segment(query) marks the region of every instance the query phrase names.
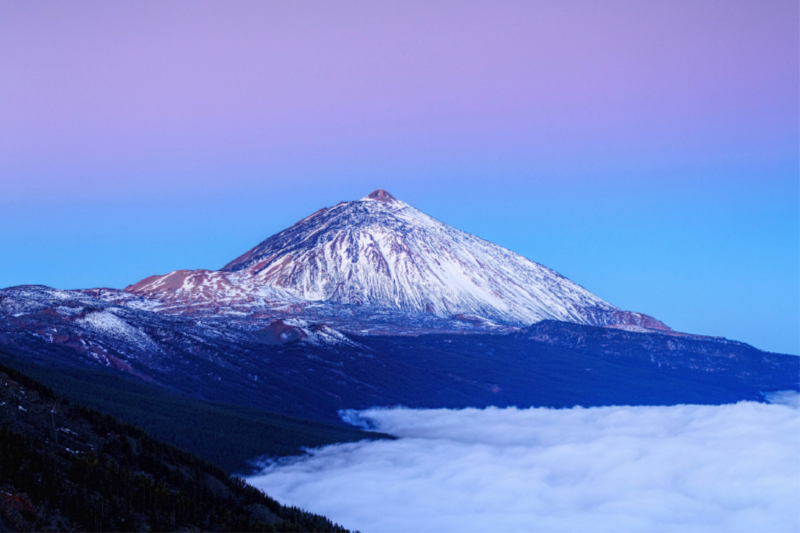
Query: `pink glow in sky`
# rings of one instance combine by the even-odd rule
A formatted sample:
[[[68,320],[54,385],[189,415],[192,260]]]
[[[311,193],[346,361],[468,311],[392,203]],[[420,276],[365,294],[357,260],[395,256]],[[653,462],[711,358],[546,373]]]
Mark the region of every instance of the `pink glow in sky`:
[[[615,166],[619,160],[671,166],[706,158],[750,162],[754,159],[795,157],[798,135],[797,2],[737,2],[725,1],[694,2],[319,2],[4,2],[0,18],[0,117],[0,169],[6,177],[3,194],[14,197],[49,195],[126,195],[157,186],[161,191],[177,192],[189,187],[220,188],[220,176],[208,171],[253,166],[275,175],[337,167],[346,172],[385,165],[450,164],[491,168],[498,161],[558,168],[574,164]],[[228,174],[225,185],[247,188],[253,179]]]

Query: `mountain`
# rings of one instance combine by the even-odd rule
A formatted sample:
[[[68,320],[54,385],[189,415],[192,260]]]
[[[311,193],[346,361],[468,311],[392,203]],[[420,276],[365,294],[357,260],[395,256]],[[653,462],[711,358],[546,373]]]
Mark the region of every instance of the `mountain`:
[[[344,202],[322,209],[268,239],[226,265],[221,271],[180,270],[159,276],[151,276],[124,289],[128,293],[145,298],[154,311],[188,314],[217,313],[239,316],[307,317],[352,332],[381,330],[374,317],[381,316],[384,332],[395,332],[418,320],[421,331],[467,330],[495,330],[528,325],[545,319],[592,325],[622,324],[669,332],[665,324],[645,315],[622,311],[554,271],[502,247],[446,225],[379,189],[358,201]]]
[[[389,436],[359,432],[343,423],[342,411],[392,405],[426,408],[713,404],[763,400],[771,391],[800,390],[800,357],[765,352],[732,340],[675,332],[653,317],[616,308],[555,272],[503,248],[450,227],[379,190],[362,199],[321,210],[263,242],[219,270],[181,270],[145,279],[123,290],[103,288],[67,291],[34,285],[0,289],[0,363],[36,378],[66,397],[114,415],[226,469],[246,471],[255,457],[295,454],[303,447]],[[156,480],[163,472],[187,469],[172,462],[153,475],[135,462],[145,435],[104,422],[93,430],[74,412],[61,426],[89,438],[63,450],[49,441],[46,406],[19,394],[0,401],[0,445],[0,469],[5,468],[0,497],[0,527],[48,527],[31,511],[56,519],[67,514],[42,508],[36,478],[55,480],[67,490],[55,492],[60,501],[80,496],[70,508],[89,509],[85,495],[111,509],[122,497],[114,486],[77,486],[69,473],[94,463],[97,476],[133,463],[124,475]],[[125,523],[102,522],[104,530],[146,527],[167,528],[177,520],[151,505]],[[275,521],[287,509],[262,502],[243,519]],[[100,528],[79,521],[108,518],[102,511],[73,514],[64,527]],[[26,420],[33,434],[12,430],[26,411],[39,418]],[[176,475],[165,481],[173,495],[185,482]],[[209,529],[213,526],[184,520],[185,529]]]
[[[710,403],[761,399],[763,392],[798,388],[798,357],[763,352],[740,342],[675,332],[652,317],[615,308],[555,272],[503,248],[454,229],[379,190],[362,199],[318,211],[253,248],[218,271],[178,271],[145,279],[123,291],[112,289],[63,291],[41,286],[22,286],[0,290],[0,347],[16,361],[72,372],[71,377],[92,382],[91,391],[98,387],[97,371],[122,376],[167,392],[206,402],[219,402],[337,425],[340,410],[399,404],[417,407],[456,407],[502,405],[563,407],[576,405]],[[315,442],[323,442],[332,431],[325,428]]]

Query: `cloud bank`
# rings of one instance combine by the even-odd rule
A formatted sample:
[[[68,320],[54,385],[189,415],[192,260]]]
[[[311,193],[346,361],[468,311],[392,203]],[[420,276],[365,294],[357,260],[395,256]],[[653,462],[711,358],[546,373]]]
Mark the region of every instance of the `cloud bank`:
[[[780,397],[781,403],[763,404],[748,402],[720,406],[618,407],[559,409],[482,409],[447,410],[373,409],[343,414],[348,421],[367,424],[400,437],[397,441],[349,443],[313,450],[308,457],[272,464],[248,481],[284,503],[310,509],[352,529],[368,532],[569,531],[800,531],[800,414],[795,400]]]

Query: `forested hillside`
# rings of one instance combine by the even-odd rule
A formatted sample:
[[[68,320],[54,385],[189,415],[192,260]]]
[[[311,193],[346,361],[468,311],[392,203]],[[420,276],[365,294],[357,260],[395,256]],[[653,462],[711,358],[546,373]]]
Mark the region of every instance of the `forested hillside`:
[[[347,531],[324,517],[282,505],[246,483],[192,454],[154,439],[142,430],[92,409],[68,401],[40,383],[13,369],[0,364],[0,531],[78,530],[93,531],[162,531],[185,530],[236,531]]]
[[[389,437],[383,434],[362,431],[355,428],[337,426],[274,413],[253,407],[205,400],[170,392],[146,382],[101,370],[90,369],[50,367],[15,357],[8,351],[0,349],[0,363],[20,371],[36,379],[68,399],[114,416],[143,429],[153,436],[195,454],[217,466],[232,472],[250,473],[253,467],[250,461],[261,456],[277,457],[300,454],[303,448],[323,446],[328,444]]]

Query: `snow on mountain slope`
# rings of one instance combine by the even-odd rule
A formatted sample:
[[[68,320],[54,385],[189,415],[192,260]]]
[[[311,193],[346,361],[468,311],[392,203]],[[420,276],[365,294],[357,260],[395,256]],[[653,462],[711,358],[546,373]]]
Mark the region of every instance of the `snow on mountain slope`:
[[[430,314],[440,317],[473,316],[505,324],[525,325],[546,319],[601,325],[627,322],[625,313],[554,271],[502,247],[446,225],[381,190],[377,190],[361,200],[341,203],[331,208],[324,208],[268,239],[227,265],[220,271],[176,271],[163,276],[153,276],[125,289],[130,293],[157,300],[176,309],[212,308],[219,312],[245,312],[249,309],[286,309],[317,303],[374,307],[415,314]]]
[[[330,326],[298,320],[237,320],[228,316],[184,317],[155,312],[145,309],[150,303],[118,296],[119,291],[100,289],[106,300],[88,293],[97,291],[65,291],[43,286],[18,286],[0,290],[0,345],[27,346],[38,339],[52,346],[68,347],[74,351],[77,358],[92,361],[133,373],[136,366],[141,370],[172,367],[179,360],[175,354],[184,350],[207,358],[218,359],[223,352],[230,363],[236,359],[232,346],[243,343],[275,345],[294,343],[318,346],[356,347],[361,346]],[[111,298],[118,299],[119,303],[110,302]]]
[[[250,283],[245,279],[239,279],[224,272],[204,270],[178,270],[162,276],[151,276],[125,289],[125,293],[131,293],[161,303],[155,307],[160,311],[174,311],[185,312],[192,309],[209,311],[231,315],[252,315],[253,310],[291,311],[293,307],[307,302],[285,291],[278,290],[266,284]]]

